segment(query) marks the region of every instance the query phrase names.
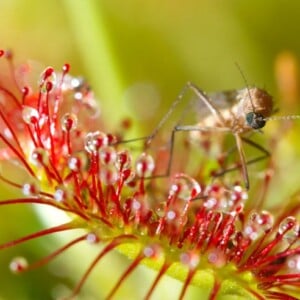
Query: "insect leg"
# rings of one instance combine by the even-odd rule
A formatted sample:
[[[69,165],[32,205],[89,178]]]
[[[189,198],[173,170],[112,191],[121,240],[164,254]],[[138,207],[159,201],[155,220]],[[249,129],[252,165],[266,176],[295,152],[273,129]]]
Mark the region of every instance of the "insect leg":
[[[263,153],[264,154],[248,161],[247,164],[247,165],[250,164],[255,163],[261,160],[265,159],[271,155],[270,152],[260,145],[249,139],[244,137],[242,137],[242,140],[249,145]]]
[[[250,186],[249,182],[249,178],[246,161],[245,157],[245,153],[242,144],[242,140],[239,134],[236,133],[234,134],[237,146],[237,149],[240,157],[242,173],[243,175],[246,189],[249,190]]]
[[[149,145],[151,142],[156,136],[160,130],[166,122],[170,117],[173,111],[175,110],[176,106],[180,104],[188,90],[193,90],[196,94],[197,96],[201,95],[201,100],[202,98],[207,99],[204,101],[209,101],[206,97],[203,91],[196,87],[196,85],[190,82],[187,82],[171,105],[169,109],[152,132],[150,135],[131,139],[118,141],[116,144],[122,144],[127,143],[144,140],[146,141],[145,145]],[[209,107],[210,110],[215,114],[216,107],[215,109],[211,104],[212,109]],[[174,140],[174,136],[173,139],[171,136],[171,141]]]
[[[189,131],[189,132],[193,131],[210,132],[210,131],[217,132],[215,131],[222,132],[229,132],[231,131],[227,128],[204,127],[200,127],[195,125],[194,126],[186,125],[182,126],[179,125],[175,126],[173,130],[172,130],[170,142],[169,158],[166,173],[163,175],[159,175],[154,177],[166,177],[170,174],[173,158],[173,154],[175,138],[175,134],[178,132],[183,131]]]
[[[191,82],[187,82],[167,112],[161,120],[158,125],[152,133],[147,139],[147,143],[150,144],[152,139],[156,136],[159,131],[163,126],[177,106],[183,99],[184,95],[190,90],[196,95],[198,99],[204,103],[205,105],[216,118],[220,124],[225,124],[225,121],[222,115],[218,109],[211,101],[202,90],[198,88],[195,84]],[[170,175],[173,158],[174,145],[176,132],[181,131],[201,131],[205,132],[210,131],[220,131],[227,132],[231,131],[227,128],[223,128],[219,127],[220,128],[208,127],[201,127],[194,125],[189,126],[188,124],[183,126],[179,125],[180,121],[173,129],[171,133],[170,144],[169,156],[166,173],[162,175],[157,175],[154,177],[166,177]]]
[[[203,102],[214,116],[216,117],[221,124],[225,124],[225,120],[220,112],[210,100],[202,90],[198,88],[195,84],[191,82],[187,82],[167,112],[161,120],[155,129],[148,137],[148,142],[150,143],[151,141],[169,118],[172,113],[175,109],[177,105],[181,102],[184,96],[188,91],[189,90],[193,91],[197,98]]]
[[[146,179],[166,177],[170,175],[172,165],[174,148],[175,138],[176,132],[181,131],[185,131],[220,132],[231,132],[231,130],[225,126],[225,120],[222,114],[214,104],[203,91],[192,82],[187,82],[184,86],[179,94],[172,104],[167,112],[163,117],[155,128],[150,135],[143,137],[136,138],[117,142],[119,144],[128,143],[142,140],[146,141],[144,145],[146,149],[149,147],[152,141],[170,117],[176,108],[184,99],[184,97],[189,90],[190,90],[196,95],[197,99],[203,103],[221,126],[219,127],[202,127],[195,125],[180,125],[180,119],[175,127],[171,130],[171,136],[169,142],[169,154],[166,171],[164,174],[153,175]],[[191,101],[185,106],[181,119],[187,114],[189,107],[192,103]],[[246,185],[250,185],[249,184],[247,172],[243,167],[243,172],[245,179]]]
[[[246,161],[246,165],[248,165],[253,164],[262,160],[265,159],[270,156],[270,152],[265,149],[265,148],[253,141],[248,138],[242,137],[241,136],[241,140],[249,145],[263,153],[263,154],[255,158]],[[222,176],[227,173],[230,172],[231,172],[236,170],[240,168],[235,166],[234,167],[228,168],[222,171],[215,174],[216,177]]]
[[[115,144],[120,144],[127,143],[145,140],[145,148],[147,148],[170,117],[173,112],[178,105],[182,102],[186,93],[190,90],[195,94],[200,101],[202,101],[209,110],[212,115],[214,115],[220,124],[224,124],[225,122],[223,117],[219,110],[215,106],[202,90],[198,88],[195,84],[191,82],[187,82],[184,86],[179,94],[172,104],[167,112],[158,124],[150,135],[142,137],[119,141]],[[175,133],[178,131],[193,131],[191,130],[200,131],[216,131],[216,128],[201,128],[198,126],[179,126],[180,120],[177,125],[172,130],[170,140],[169,160],[168,161],[166,173],[162,175],[155,175],[150,178],[165,177],[169,176],[172,163],[174,143],[175,139]],[[188,104],[192,104],[189,102],[186,106],[182,115],[187,112],[188,108]],[[228,129],[222,130],[222,127],[217,130],[228,131]]]

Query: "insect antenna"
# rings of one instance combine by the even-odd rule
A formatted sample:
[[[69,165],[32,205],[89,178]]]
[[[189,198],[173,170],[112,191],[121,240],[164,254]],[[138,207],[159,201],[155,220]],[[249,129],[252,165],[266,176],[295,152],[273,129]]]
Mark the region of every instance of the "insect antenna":
[[[249,85],[247,79],[240,66],[236,61],[235,64],[239,72],[242,77],[246,87],[249,97],[253,112],[255,113],[255,108],[254,106],[252,97],[250,92]]]
[[[262,119],[265,121],[270,121],[285,120],[295,120],[300,119],[300,115],[289,115],[285,116],[275,116],[269,117]]]

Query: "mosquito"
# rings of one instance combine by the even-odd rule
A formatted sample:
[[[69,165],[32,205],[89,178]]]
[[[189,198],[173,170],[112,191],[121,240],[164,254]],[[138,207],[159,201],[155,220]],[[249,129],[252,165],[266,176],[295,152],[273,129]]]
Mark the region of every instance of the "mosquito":
[[[146,144],[150,144],[152,140],[170,116],[174,109],[183,99],[186,93],[190,90],[194,93],[198,101],[208,109],[209,113],[196,124],[190,125],[182,125],[178,124],[173,128],[171,136],[170,157],[167,173],[170,171],[175,133],[181,131],[190,131],[192,140],[196,138],[195,132],[208,132],[212,133],[216,132],[229,133],[233,134],[235,139],[240,161],[240,166],[245,184],[246,189],[250,188],[247,164],[256,162],[270,155],[268,151],[245,136],[254,131],[259,131],[265,126],[266,122],[273,112],[273,99],[271,95],[264,90],[256,87],[248,87],[238,90],[226,91],[208,94],[201,90],[198,86],[188,81],[169,109],[150,136],[146,140]],[[262,152],[264,154],[248,162],[246,160],[242,142],[246,143]],[[221,173],[217,175],[221,175],[226,172]]]
[[[171,170],[175,138],[176,132],[188,131],[192,140],[199,139],[202,137],[196,133],[214,133],[232,134],[235,140],[237,150],[240,162],[238,167],[231,167],[216,173],[215,176],[221,176],[230,171],[241,169],[245,188],[249,190],[250,184],[247,166],[264,159],[270,156],[270,152],[254,141],[249,139],[249,135],[255,132],[262,132],[262,129],[269,120],[296,119],[300,119],[300,115],[280,116],[271,116],[274,112],[273,105],[273,98],[268,92],[263,89],[255,87],[249,87],[244,76],[245,88],[228,91],[224,91],[212,93],[206,93],[195,84],[191,82],[187,82],[164,116],[151,134],[145,137],[123,141],[124,143],[140,140],[145,140],[146,149],[147,148],[170,117],[176,108],[184,99],[188,91],[192,91],[196,97],[197,106],[196,109],[200,110],[206,108],[207,113],[198,121],[191,125],[181,125],[181,121],[172,127],[171,135],[170,139],[169,160],[167,164],[167,172],[163,175],[154,175],[155,178],[168,176]],[[260,151],[261,155],[257,157],[247,161],[243,146],[243,142]],[[187,105],[182,115],[181,120],[184,115],[189,114],[190,105]]]

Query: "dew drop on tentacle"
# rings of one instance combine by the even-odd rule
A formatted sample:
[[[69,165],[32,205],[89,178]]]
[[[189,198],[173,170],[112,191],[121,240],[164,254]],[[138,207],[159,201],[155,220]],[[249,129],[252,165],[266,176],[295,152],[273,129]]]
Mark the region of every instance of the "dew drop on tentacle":
[[[274,222],[274,218],[272,214],[266,211],[263,211],[259,213],[257,212],[252,212],[249,217],[249,219],[246,224],[244,230],[244,234],[250,238],[251,240],[255,240],[260,237],[272,228]]]
[[[139,211],[141,209],[142,205],[140,201],[139,201],[137,197],[135,197],[132,201],[131,209],[134,211]]]
[[[289,217],[284,218],[279,225],[278,232],[278,233],[282,235],[283,234],[294,227],[296,224],[296,218],[292,216],[287,216]]]
[[[179,215],[177,211],[171,209],[167,211],[166,214],[166,221],[168,222],[172,222],[173,224],[173,221],[177,219],[178,216],[179,218]],[[175,222],[178,223],[179,226],[179,222]]]
[[[209,263],[213,265],[214,267],[219,268],[223,267],[226,263],[226,257],[225,253],[217,249],[213,249],[213,250],[208,251],[207,255],[207,259]]]
[[[189,176],[185,174],[177,174],[172,181],[172,184],[170,189],[170,193],[176,195],[176,197],[185,201],[187,201],[191,200],[196,197],[201,193],[201,189],[200,185],[196,180]]]
[[[216,184],[212,184],[207,186],[202,194],[206,197],[203,205],[208,209],[213,209],[223,211],[221,212],[232,213],[230,212],[236,213],[236,209],[239,207],[242,208],[244,204],[248,197],[247,192],[239,185],[235,185],[230,189],[224,186]]]
[[[250,218],[251,218],[252,221],[257,223],[258,226],[265,232],[266,232],[270,229],[271,229],[274,223],[274,217],[270,212],[266,211],[262,211],[259,213],[253,213]]]
[[[109,145],[108,144],[108,139],[106,134],[102,132],[98,131],[94,132],[91,132],[86,135],[85,140],[85,148],[88,153],[95,154],[101,147]]]
[[[68,132],[75,131],[73,130],[77,129],[78,119],[76,115],[72,113],[67,113],[63,115],[61,119],[61,126],[63,131]]]
[[[118,140],[116,136],[112,134],[108,133],[107,136],[109,146],[110,145],[116,144]]]
[[[292,243],[298,237],[299,237],[300,232],[300,228],[299,224],[296,219],[296,218],[292,216],[289,216],[282,220],[282,221],[279,225],[278,230],[278,234],[283,235],[283,237],[288,243]]]
[[[129,169],[131,167],[131,163],[132,159],[130,153],[126,150],[124,150],[117,153],[116,165],[117,169],[121,171],[127,169]]]
[[[90,244],[96,244],[100,242],[100,239],[95,233],[91,232],[92,233],[88,233],[86,237],[86,241]]]
[[[153,259],[158,258],[162,255],[162,251],[161,247],[157,244],[152,244],[150,245],[146,245],[143,250],[143,253],[145,257]]]
[[[22,104],[24,105],[26,97],[29,95],[30,89],[28,86],[24,86],[21,90],[22,96]]]
[[[145,195],[141,193],[136,193],[138,194],[135,194],[131,202],[131,212],[135,218],[135,222],[140,225],[145,224],[145,220],[148,221],[148,217],[150,217],[149,212],[149,204]]]
[[[73,90],[73,100],[75,100],[73,108],[75,109],[75,113],[80,113],[81,110],[84,106],[85,113],[83,114],[89,118],[93,118],[94,119],[98,116],[99,116],[100,111],[99,107],[95,101],[95,99],[92,91],[88,83],[82,78],[72,78],[70,85],[71,85],[71,89]]]
[[[227,207],[227,197],[225,196],[225,192],[223,187],[217,184],[207,185],[203,193],[205,197],[205,200],[203,206],[207,208],[208,209],[213,209],[217,210],[226,211]]]
[[[16,273],[20,273],[24,271],[28,268],[28,261],[23,257],[15,257],[10,263],[9,267],[11,271],[11,272]]]
[[[117,153],[115,148],[110,146],[105,146],[99,149],[99,154],[100,162],[105,165],[111,165],[115,164],[115,163],[117,159]]]
[[[151,176],[154,170],[155,166],[154,160],[152,156],[148,154],[144,153],[143,153],[137,158],[135,166],[137,176],[141,177],[139,178],[144,178],[149,177]]]
[[[65,186],[64,185],[60,185],[56,187],[54,194],[54,198],[57,202],[66,204],[68,201],[73,199],[73,194],[71,190]]]
[[[42,148],[37,148],[35,149],[34,149],[31,155],[31,160],[33,164],[39,167],[47,165],[49,160],[48,154],[46,150]]]
[[[136,176],[135,177],[135,172],[131,169],[130,168],[128,169],[122,170],[121,173],[122,178],[125,184],[130,185],[128,184],[132,183]]]
[[[66,63],[65,63],[62,68],[63,74],[65,74],[69,72],[70,68],[70,64]]]
[[[288,272],[293,274],[296,273],[300,273],[300,255],[298,254],[288,258],[286,262],[286,267],[288,268]]]
[[[184,253],[180,254],[180,262],[185,265],[188,266],[189,269],[195,269],[198,265],[200,261],[200,254],[195,251],[188,251],[186,252],[182,252]]]
[[[72,78],[71,82],[71,86],[74,91],[74,99],[78,101],[81,101],[90,91],[90,87],[84,79],[80,77],[74,78]]]
[[[53,68],[52,67],[48,67],[41,73],[39,82],[38,82],[40,89],[41,93],[48,93],[54,89],[56,85],[57,81],[57,77],[55,72]]]
[[[119,174],[115,166],[111,165],[107,165],[107,166],[102,167],[100,171],[100,178],[101,182],[105,184],[106,185],[112,185],[116,183],[119,178]]]
[[[39,195],[40,189],[38,185],[36,184],[38,183],[32,182],[26,182],[28,183],[24,183],[22,187],[22,191],[25,197],[26,196],[35,196]]]
[[[86,169],[88,165],[88,160],[87,155],[86,153],[81,151],[74,154],[68,159],[68,165],[69,169],[75,172],[79,172]]]
[[[231,195],[229,200],[228,198],[228,203],[226,204],[230,207],[232,207],[235,205],[239,203],[241,203],[245,202],[248,198],[248,193],[244,190],[243,190],[242,186],[238,185],[235,185],[232,190]]]
[[[38,111],[34,108],[30,106],[24,105],[22,111],[22,117],[25,123],[30,125],[31,124],[37,124],[39,119],[39,115]]]

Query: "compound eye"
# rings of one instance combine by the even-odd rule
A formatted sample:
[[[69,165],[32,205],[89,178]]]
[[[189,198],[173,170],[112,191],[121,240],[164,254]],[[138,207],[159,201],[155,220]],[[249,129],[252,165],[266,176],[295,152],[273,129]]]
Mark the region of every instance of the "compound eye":
[[[251,112],[246,114],[246,121],[248,125],[254,129],[260,129],[264,127],[266,123],[266,122],[261,114],[253,112]]]

